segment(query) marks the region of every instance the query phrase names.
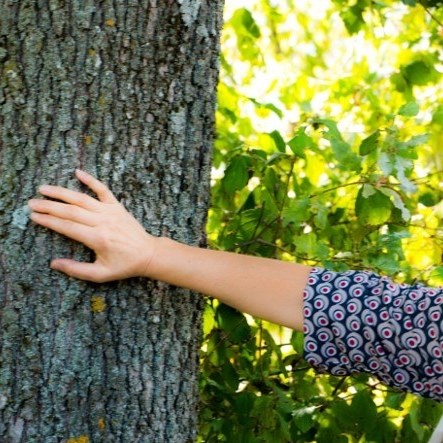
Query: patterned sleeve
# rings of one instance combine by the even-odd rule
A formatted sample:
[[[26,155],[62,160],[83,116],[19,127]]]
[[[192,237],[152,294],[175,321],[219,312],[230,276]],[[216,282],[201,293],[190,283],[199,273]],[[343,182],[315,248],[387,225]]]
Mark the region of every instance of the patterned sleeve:
[[[345,375],[360,372],[369,372],[388,385],[395,387],[443,402],[443,318],[442,314],[443,300],[443,288],[429,288],[419,284],[411,286],[392,282],[389,278],[365,271],[334,272],[320,268],[312,268],[304,294],[304,352],[306,361],[321,372],[329,372],[335,375]]]

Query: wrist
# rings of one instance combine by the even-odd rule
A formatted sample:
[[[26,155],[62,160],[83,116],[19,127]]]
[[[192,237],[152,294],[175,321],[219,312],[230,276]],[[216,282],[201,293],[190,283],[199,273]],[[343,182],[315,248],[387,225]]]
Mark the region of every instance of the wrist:
[[[144,250],[149,251],[149,255],[145,261],[145,264],[142,276],[143,277],[164,281],[169,272],[171,272],[171,260],[166,257],[171,250],[177,242],[174,241],[166,237],[156,237],[149,234],[147,244]]]

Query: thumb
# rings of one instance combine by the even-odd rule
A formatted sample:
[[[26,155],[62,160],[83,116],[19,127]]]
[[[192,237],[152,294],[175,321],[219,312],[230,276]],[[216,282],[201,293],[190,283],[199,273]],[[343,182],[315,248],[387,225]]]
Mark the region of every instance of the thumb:
[[[100,283],[105,281],[104,275],[101,271],[101,267],[96,263],[90,263],[80,262],[70,259],[56,259],[51,262],[50,267],[55,270],[62,272],[72,277],[84,280]]]

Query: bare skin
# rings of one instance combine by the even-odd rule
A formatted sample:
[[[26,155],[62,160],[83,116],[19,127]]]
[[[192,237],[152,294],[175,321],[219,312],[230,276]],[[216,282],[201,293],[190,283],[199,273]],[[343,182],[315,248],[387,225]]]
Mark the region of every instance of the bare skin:
[[[190,246],[165,238],[151,236],[118,201],[106,186],[87,172],[76,170],[76,177],[97,195],[98,200],[82,193],[57,186],[44,185],[38,189],[41,195],[57,200],[31,199],[28,204],[32,211],[30,217],[36,223],[82,243],[96,253],[95,263],[83,263],[60,257],[51,261],[51,268],[73,277],[99,283],[133,277],[146,277],[159,280],[212,296],[240,310],[273,322],[301,331],[303,324],[303,293],[311,268],[304,265],[225,252],[208,250]]]

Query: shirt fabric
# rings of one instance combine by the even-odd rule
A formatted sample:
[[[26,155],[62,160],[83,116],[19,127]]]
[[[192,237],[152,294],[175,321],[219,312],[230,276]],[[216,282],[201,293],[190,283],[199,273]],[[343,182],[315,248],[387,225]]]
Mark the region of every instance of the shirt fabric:
[[[395,387],[443,402],[443,288],[430,288],[420,284],[411,285],[395,283],[388,278],[366,271],[335,272],[321,268],[312,268],[304,294],[304,354],[306,361],[321,372],[329,372],[335,375],[346,375],[361,372],[371,373],[386,384]]]

